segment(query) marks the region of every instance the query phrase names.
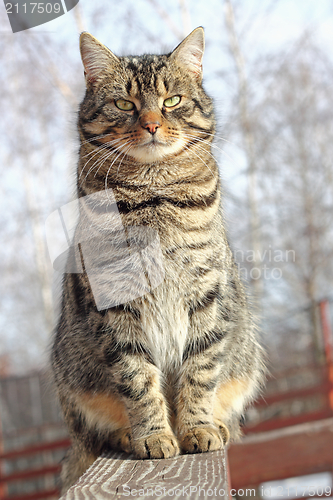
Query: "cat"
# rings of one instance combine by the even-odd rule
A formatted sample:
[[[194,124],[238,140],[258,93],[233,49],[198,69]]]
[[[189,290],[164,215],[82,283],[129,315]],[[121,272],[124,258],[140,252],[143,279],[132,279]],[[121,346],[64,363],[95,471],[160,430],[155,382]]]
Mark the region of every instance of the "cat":
[[[73,442],[62,468],[63,494],[104,450],[117,449],[134,454],[138,459],[169,458],[182,453],[197,453],[220,449],[238,436],[244,408],[257,394],[264,374],[263,353],[227,239],[222,213],[219,170],[211,151],[216,126],[212,101],[202,87],[202,61],[204,49],[204,30],[199,26],[169,54],[118,57],[89,33],[81,33],[80,48],[86,83],[86,93],[79,111],[78,127],[81,141],[77,175],[77,192],[85,217],[84,232],[91,234],[91,257],[98,259],[108,245],[118,240],[118,255],[103,264],[110,269],[132,243],[137,248],[155,248],[151,260],[160,271],[157,285],[142,289],[132,299],[130,286],[127,290],[130,301],[104,279],[103,306],[98,306],[92,284],[93,273],[88,271],[77,229],[71,263],[82,269],[73,273],[70,266],[64,275],[62,309],[52,349],[52,365],[62,410]],[[130,267],[134,287],[140,273],[133,261]],[[162,255],[162,264],[154,262],[154,256]],[[126,239],[130,230],[134,233],[131,244]],[[95,196],[95,203],[85,202]]]

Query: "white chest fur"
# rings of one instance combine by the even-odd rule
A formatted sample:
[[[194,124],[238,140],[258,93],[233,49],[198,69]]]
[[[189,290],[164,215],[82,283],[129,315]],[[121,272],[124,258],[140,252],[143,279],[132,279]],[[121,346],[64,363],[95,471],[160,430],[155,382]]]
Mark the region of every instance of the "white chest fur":
[[[180,365],[182,361],[182,356],[188,332],[188,315],[185,310],[183,302],[179,296],[179,288],[177,284],[169,280],[165,280],[162,285],[155,289],[153,295],[145,300],[144,307],[144,311],[142,315],[142,325],[149,346],[156,364],[162,372],[168,373],[173,368]]]

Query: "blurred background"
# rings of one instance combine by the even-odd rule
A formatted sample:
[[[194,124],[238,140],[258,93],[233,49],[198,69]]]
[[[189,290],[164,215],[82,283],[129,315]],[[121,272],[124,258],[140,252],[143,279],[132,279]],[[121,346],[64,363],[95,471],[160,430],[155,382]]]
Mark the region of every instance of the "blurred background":
[[[135,0],[92,2],[82,0],[67,14],[41,26],[12,34],[4,5],[0,4],[0,77],[1,133],[0,232],[0,415],[2,429],[3,475],[14,475],[10,485],[0,478],[0,498],[35,491],[38,487],[55,494],[54,471],[62,452],[60,446],[52,451],[45,449],[37,456],[16,461],[10,457],[10,450],[66,438],[48,376],[48,362],[51,333],[55,325],[59,296],[45,238],[45,221],[52,211],[74,198],[78,146],[76,127],[77,110],[84,93],[84,80],[78,45],[79,32],[88,31],[118,55],[169,52],[198,25],[205,27],[204,88],[214,99],[218,126],[213,151],[220,167],[224,194],[224,209],[231,245],[258,317],[262,341],[266,348],[271,375],[265,398],[249,411],[246,418],[248,433],[264,432],[331,418],[333,405],[331,358],[333,297],[333,123],[332,119],[333,99],[333,6],[330,0]],[[43,476],[23,486],[22,472],[27,465],[46,470]],[[325,459],[317,472],[326,473]],[[243,481],[236,484],[254,484],[250,477]],[[325,476],[324,483],[331,484],[331,474]],[[309,467],[305,473],[316,472]]]

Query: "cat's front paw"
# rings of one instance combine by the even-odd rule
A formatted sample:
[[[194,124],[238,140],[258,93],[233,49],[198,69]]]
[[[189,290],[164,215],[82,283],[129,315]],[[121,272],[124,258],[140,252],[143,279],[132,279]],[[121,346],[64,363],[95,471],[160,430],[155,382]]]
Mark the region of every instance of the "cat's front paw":
[[[153,434],[153,435],[133,441],[134,452],[138,458],[143,459],[157,459],[170,458],[175,456],[180,453],[179,447],[176,438],[171,434]]]
[[[180,441],[181,449],[186,453],[199,453],[218,450],[223,448],[229,440],[229,432],[227,428],[223,425],[217,429],[213,427],[200,427],[194,428],[187,432]]]
[[[109,442],[110,446],[115,449],[121,451],[123,451],[129,454],[133,453],[132,436],[130,430],[126,429],[121,429],[114,432],[110,435]]]

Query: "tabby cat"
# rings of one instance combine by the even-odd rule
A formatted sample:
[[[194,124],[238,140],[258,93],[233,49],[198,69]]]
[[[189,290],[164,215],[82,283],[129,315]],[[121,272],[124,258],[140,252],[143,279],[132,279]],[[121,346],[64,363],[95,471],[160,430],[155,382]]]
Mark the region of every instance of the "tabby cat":
[[[141,459],[170,458],[182,453],[194,453],[220,449],[239,434],[239,424],[245,405],[253,399],[261,382],[263,370],[262,354],[244,294],[226,237],[222,215],[219,170],[211,152],[215,128],[213,105],[202,86],[202,60],[204,48],[204,30],[199,26],[169,54],[118,57],[87,32],[81,35],[80,46],[86,81],[86,93],[80,108],[78,124],[81,142],[77,179],[78,199],[107,191],[113,193],[118,212],[108,210],[107,196],[92,207],[87,202],[84,209],[97,242],[92,245],[97,259],[100,247],[95,232],[99,223],[100,240],[112,242],[112,217],[117,214],[125,232],[131,228],[150,228],[158,235],[164,274],[158,285],[126,302],[121,300],[110,307],[97,307],[78,238],[73,258],[82,262],[82,272],[67,272],[64,276],[62,310],[52,350],[52,363],[62,409],[72,438],[72,446],[64,462],[62,473],[63,493],[71,486],[104,449],[120,449]]]

